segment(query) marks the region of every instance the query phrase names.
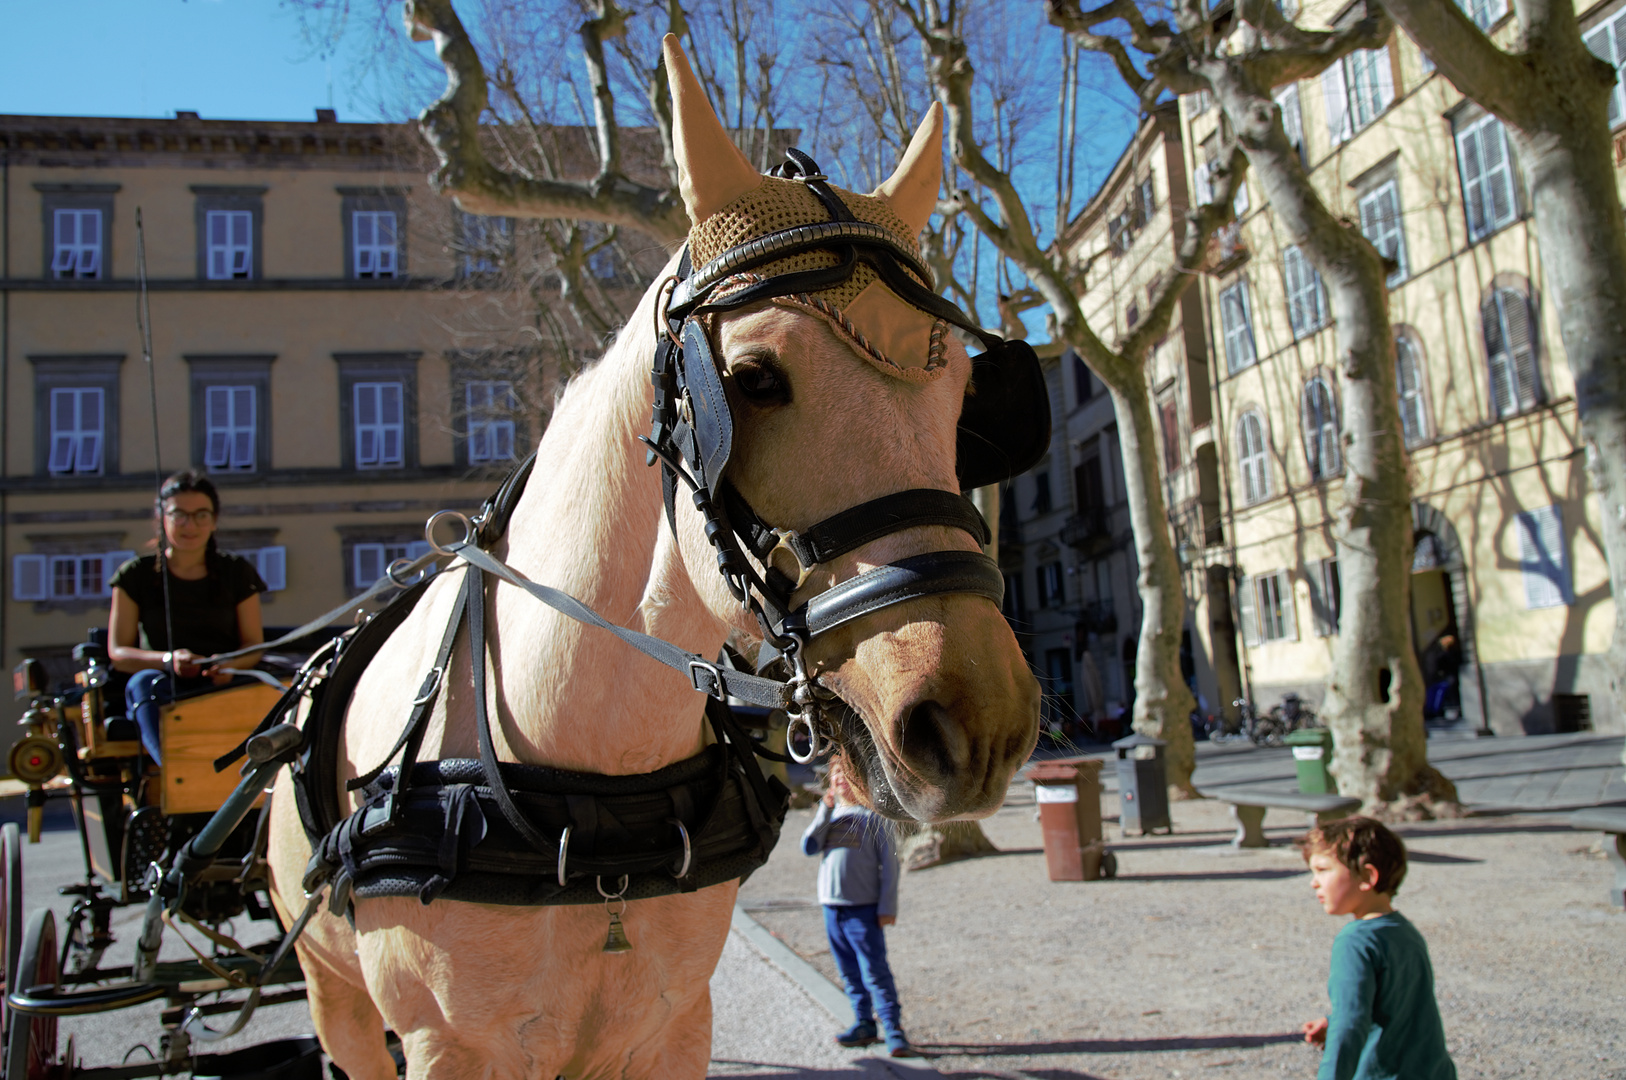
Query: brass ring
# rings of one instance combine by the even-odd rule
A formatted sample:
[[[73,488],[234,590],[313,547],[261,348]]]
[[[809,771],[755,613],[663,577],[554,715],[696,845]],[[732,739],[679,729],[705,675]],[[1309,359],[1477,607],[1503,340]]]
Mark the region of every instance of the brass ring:
[[[676,346],[681,348],[681,341],[671,330],[666,312],[671,296],[682,279],[678,275],[672,274],[663,279],[658,286],[654,308],[654,316],[657,339],[663,334]]]
[[[436,554],[444,556],[454,556],[458,553],[454,548],[465,546],[471,542],[475,535],[474,527],[466,515],[460,512],[450,509],[437,511],[426,522],[424,533],[426,542]],[[455,520],[462,525],[463,535],[453,542],[454,547],[449,548],[438,543],[433,535],[437,523],[443,518]]]

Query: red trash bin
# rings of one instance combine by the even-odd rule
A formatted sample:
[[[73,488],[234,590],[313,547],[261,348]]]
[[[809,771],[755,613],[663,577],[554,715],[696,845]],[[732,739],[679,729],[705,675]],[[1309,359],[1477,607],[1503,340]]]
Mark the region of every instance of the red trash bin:
[[[1100,777],[1103,761],[1083,758],[1069,758],[1035,764],[1027,772],[1034,784],[1049,878],[1053,881],[1083,881],[1115,876],[1116,860],[1104,847],[1100,800]]]

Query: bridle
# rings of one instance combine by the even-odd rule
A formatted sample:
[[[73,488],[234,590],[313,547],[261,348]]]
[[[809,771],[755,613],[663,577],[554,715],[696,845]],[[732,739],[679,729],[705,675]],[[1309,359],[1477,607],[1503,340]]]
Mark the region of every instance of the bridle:
[[[895,295],[938,321],[934,341],[952,324],[982,342],[960,419],[957,443],[957,472],[962,490],[999,482],[1032,467],[1049,447],[1050,409],[1042,372],[1030,345],[987,333],[952,303],[920,283],[933,280],[929,269],[882,225],[857,220],[810,157],[792,148],[771,175],[801,181],[824,207],[831,220],[777,231],[728,249],[699,268],[691,265],[689,248],[657,297],[658,342],[652,364],[654,399],[647,462],[661,464],[667,519],[674,532],[677,485],[686,487],[717,555],[719,572],[731,594],[756,621],[765,640],[756,669],[789,669],[791,731],[806,730],[810,749],[790,753],[804,763],[824,752],[824,710],[836,696],[807,671],[804,652],[813,639],[850,621],[900,603],[941,594],[982,595],[1000,605],[1005,582],[996,562],[981,551],[946,550],[923,553],[866,571],[794,606],[791,597],[815,568],[884,536],[923,526],[956,527],[986,546],[990,527],[965,495],[932,488],[896,492],[842,511],[798,533],[765,523],[724,475],[732,450],[734,421],[704,317],[783,297],[815,293],[841,285],[866,264]],[[738,288],[721,288],[765,266],[812,250],[836,255],[836,265],[755,278]],[[794,557],[799,573],[794,580],[772,563],[781,549]],[[760,574],[745,551],[766,567]]]

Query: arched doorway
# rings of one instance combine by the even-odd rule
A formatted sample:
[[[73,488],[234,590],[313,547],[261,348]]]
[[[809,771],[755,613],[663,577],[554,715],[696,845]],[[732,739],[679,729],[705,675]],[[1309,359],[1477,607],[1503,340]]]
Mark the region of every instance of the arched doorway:
[[[1447,673],[1455,675],[1455,685],[1444,693],[1430,694],[1425,710],[1430,721],[1450,722],[1458,720],[1478,731],[1486,727],[1474,621],[1465,560],[1455,528],[1440,510],[1424,503],[1413,502],[1414,544],[1410,597],[1414,644],[1426,681]]]

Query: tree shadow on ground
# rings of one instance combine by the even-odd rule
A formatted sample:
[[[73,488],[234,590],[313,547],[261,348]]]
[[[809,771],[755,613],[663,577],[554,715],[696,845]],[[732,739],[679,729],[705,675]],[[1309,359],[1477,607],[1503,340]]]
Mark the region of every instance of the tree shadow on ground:
[[[863,1057],[854,1059],[850,1067],[826,1068],[813,1068],[728,1059],[712,1059],[711,1064],[732,1067],[723,1073],[712,1072],[708,1075],[731,1080],[895,1080],[902,1076],[912,1076],[920,1073],[919,1067],[905,1073],[904,1066],[892,1067],[888,1061],[873,1057]],[[1078,1080],[1104,1080],[1077,1073]],[[1073,1080],[1073,1074],[1069,1074],[1064,1080]]]
[[[1257,880],[1273,880],[1300,877],[1308,872],[1306,867],[1288,869],[1271,869],[1154,874],[1120,873],[1117,879],[1123,881],[1141,882],[1152,881],[1168,881],[1177,882]]]
[[[1168,1037],[1162,1038],[1130,1039],[1068,1040],[1050,1042],[942,1043],[919,1043],[915,1046],[926,1056],[940,1060],[951,1060],[958,1057],[1007,1056],[1049,1054],[1104,1054],[1258,1048],[1275,1044],[1303,1042],[1303,1035],[1296,1033]],[[1029,1069],[1023,1070],[1030,1075],[1048,1075]]]

